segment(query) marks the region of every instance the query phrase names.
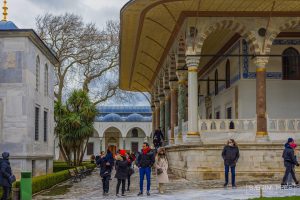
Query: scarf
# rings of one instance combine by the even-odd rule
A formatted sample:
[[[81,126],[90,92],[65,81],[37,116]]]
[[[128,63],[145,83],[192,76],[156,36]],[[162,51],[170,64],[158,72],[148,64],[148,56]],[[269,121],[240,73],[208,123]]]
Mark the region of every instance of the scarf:
[[[149,152],[150,152],[151,149],[148,147],[146,149],[142,149],[143,155],[145,155]]]

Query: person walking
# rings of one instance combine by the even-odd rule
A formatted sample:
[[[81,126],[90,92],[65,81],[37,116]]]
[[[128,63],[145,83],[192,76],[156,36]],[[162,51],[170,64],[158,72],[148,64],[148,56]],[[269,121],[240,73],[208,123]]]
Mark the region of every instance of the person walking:
[[[162,142],[164,141],[164,136],[161,130],[161,128],[160,128],[156,130],[155,131],[153,135],[153,143],[156,150],[160,147],[162,146]]]
[[[224,187],[227,187],[229,180],[228,181],[229,170],[230,168],[231,174],[231,183],[233,188],[236,188],[235,177],[235,171],[236,165],[240,155],[239,153],[239,149],[234,139],[230,139],[227,141],[227,145],[224,146],[222,153],[222,157],[224,161],[225,171],[225,180]]]
[[[295,143],[293,143],[290,145],[294,151],[294,155],[296,160],[297,160],[297,155],[296,157],[297,153],[297,149],[296,151],[297,144]],[[287,185],[292,185],[293,181],[293,179],[291,173],[289,173],[287,180]],[[295,174],[295,166],[293,163],[293,170]]]
[[[125,196],[125,184],[126,180],[128,177],[128,167],[130,162],[129,161],[126,156],[126,150],[120,150],[118,155],[116,157],[116,166],[115,164],[116,169],[116,173],[115,178],[117,178],[118,182],[117,181],[116,192],[116,196],[119,196],[119,191],[121,183],[122,185],[122,196]]]
[[[103,195],[106,196],[108,195],[109,191],[109,182],[111,179],[112,168],[114,164],[114,160],[112,155],[110,151],[108,149],[106,155],[103,155],[98,159],[96,164],[100,167],[100,176],[102,177],[103,191]]]
[[[169,181],[168,172],[167,174],[168,166],[168,161],[166,155],[165,148],[161,147],[158,150],[157,154],[155,158],[155,164],[154,164],[157,177],[156,178],[158,185],[158,187],[159,193],[163,194],[164,192],[164,187],[163,189],[164,184],[168,183]]]
[[[138,193],[138,197],[139,196],[143,195],[143,187],[144,177],[146,174],[147,184],[147,196],[150,196],[151,177],[151,168],[153,165],[155,161],[154,155],[150,148],[148,143],[146,142],[143,143],[143,148],[139,155],[138,154],[137,163],[138,168],[139,166],[140,184],[140,192]]]
[[[296,159],[295,155],[294,150],[292,147],[294,143],[294,142],[293,138],[288,138],[288,140],[286,144],[285,143],[285,148],[282,156],[284,160],[284,165],[286,169],[285,172],[284,177],[283,177],[281,185],[283,186],[287,185],[287,179],[289,175],[290,173],[296,185],[300,184],[299,183],[296,177],[294,169],[293,169],[295,165],[298,166],[299,166],[299,164]]]
[[[128,174],[127,181],[128,179],[127,191],[130,191],[131,177],[134,173],[134,162],[136,158],[134,153],[131,153],[128,157],[129,161],[128,168]]]
[[[13,174],[12,175],[12,171],[9,160],[9,153],[7,152],[3,152],[2,154],[2,158],[3,158],[0,162],[0,185],[2,186],[3,190],[3,192],[1,200],[6,200],[9,198],[12,186],[12,182],[11,178]]]

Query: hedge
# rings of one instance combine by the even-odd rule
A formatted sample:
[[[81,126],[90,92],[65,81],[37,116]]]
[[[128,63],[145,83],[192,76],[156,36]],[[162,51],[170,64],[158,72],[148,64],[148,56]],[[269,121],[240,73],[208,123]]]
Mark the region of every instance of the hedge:
[[[53,172],[57,172],[70,169],[74,167],[72,166],[68,166],[66,162],[56,161],[53,163]],[[91,164],[90,162],[84,162],[83,161],[82,166],[85,166]]]
[[[64,170],[62,171],[46,175],[39,176],[35,177],[32,178],[32,193],[34,194],[40,192],[40,191],[48,189],[56,185],[69,179],[70,177],[68,170]],[[90,169],[94,169],[96,166],[93,164],[85,164],[83,165]],[[18,181],[12,186],[15,188],[19,188],[20,186],[20,182]]]

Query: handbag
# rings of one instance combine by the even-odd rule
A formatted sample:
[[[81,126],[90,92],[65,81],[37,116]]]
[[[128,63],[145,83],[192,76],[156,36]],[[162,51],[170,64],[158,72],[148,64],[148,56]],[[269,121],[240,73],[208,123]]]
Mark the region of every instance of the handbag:
[[[15,175],[10,175],[8,178],[9,183],[11,184],[15,182],[16,180],[16,179]]]
[[[157,175],[159,175],[163,173],[163,169],[162,168],[158,168],[157,171]]]

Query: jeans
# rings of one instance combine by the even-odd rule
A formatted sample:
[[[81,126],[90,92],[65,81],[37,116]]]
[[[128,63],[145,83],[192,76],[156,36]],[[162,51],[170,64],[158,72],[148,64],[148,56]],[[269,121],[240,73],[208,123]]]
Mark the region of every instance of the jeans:
[[[3,194],[1,200],[7,200],[9,198],[11,189],[12,188],[3,186]]]
[[[231,182],[232,186],[235,186],[235,166],[233,166],[225,165],[225,183],[228,184],[229,169],[229,167],[231,171],[231,175],[232,177]]]
[[[290,165],[286,166],[286,168],[285,173],[283,178],[282,183],[285,184],[287,183],[287,179],[289,174],[290,173],[292,177],[296,184],[298,182],[295,175],[295,172],[292,165]]]
[[[109,191],[109,181],[111,177],[109,176],[104,177],[102,179],[103,187],[103,191],[104,193],[108,193]]]
[[[125,187],[126,179],[118,179],[116,191],[116,194],[119,194],[119,189],[122,182],[122,194],[126,193],[125,192]]]
[[[151,180],[151,168],[149,167],[141,167],[140,169],[139,167],[140,181],[140,192],[143,193],[143,187],[144,177],[146,174],[147,182],[147,192],[151,191],[150,190]]]

